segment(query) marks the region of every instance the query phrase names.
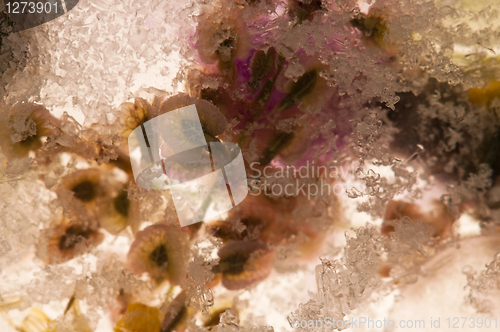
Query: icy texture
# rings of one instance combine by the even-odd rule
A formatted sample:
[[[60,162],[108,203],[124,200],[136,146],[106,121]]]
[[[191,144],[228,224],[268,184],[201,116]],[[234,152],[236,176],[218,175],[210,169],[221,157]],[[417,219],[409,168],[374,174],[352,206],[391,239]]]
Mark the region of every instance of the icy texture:
[[[430,317],[441,317],[441,331],[453,331],[453,323],[448,326],[445,318],[452,315],[474,317],[485,320],[488,316],[492,319],[497,316],[499,307],[498,298],[498,290],[495,284],[490,283],[495,277],[495,260],[491,261],[498,249],[499,240],[497,235],[487,237],[475,237],[459,241],[457,246],[441,247],[435,255],[423,267],[423,274],[419,279],[417,283],[401,288],[401,295],[397,300],[388,319],[394,319],[396,324],[400,321],[408,319],[423,319],[429,321]],[[480,331],[487,330],[485,326],[475,325],[466,325],[460,330],[469,331]],[[436,330],[427,323],[425,327],[418,329],[424,331]],[[489,313],[484,312],[485,309],[491,309]],[[492,275],[486,275],[487,270]],[[400,332],[405,329],[395,329]],[[483,311],[478,314],[477,310]]]
[[[367,303],[382,295],[394,285],[412,283],[416,283],[422,265],[434,252],[433,245],[428,227],[421,222],[415,222],[407,218],[396,225],[394,233],[387,237],[382,235],[370,224],[355,230],[356,237],[352,238],[346,233],[347,242],[341,259],[334,259],[321,258],[323,264],[316,266],[317,295],[308,302],[300,305],[298,310],[289,315],[300,320],[315,320],[330,316],[336,320],[346,320],[348,315],[362,303]]]
[[[152,84],[151,74],[156,82],[168,82],[167,76],[176,74],[170,72],[167,57],[175,52],[178,38],[190,30],[171,33],[181,26],[187,28],[191,23],[186,15],[179,15],[183,10],[180,5],[159,1],[145,3],[105,1],[80,1],[78,5],[67,14],[45,25],[25,31],[26,35],[38,34],[37,44],[33,43],[31,47],[38,46],[36,52],[31,52],[30,59],[40,65],[38,71],[44,73],[43,77],[47,80],[41,93],[45,105],[58,110],[71,108],[84,114],[87,123],[94,123],[100,114],[107,113],[126,99],[143,83]],[[16,47],[14,54],[25,54],[17,49],[23,46],[20,40],[13,44],[4,42],[4,47]],[[23,87],[27,78],[20,77],[7,87],[9,92],[18,84]],[[10,97],[19,99],[16,94],[9,93]],[[10,38],[18,38],[19,34],[12,34]],[[36,95],[38,90],[28,92],[32,95]],[[41,31],[47,31],[43,37]],[[20,89],[24,94],[26,89]],[[43,64],[38,62],[43,59]]]
[[[212,271],[213,267],[218,264],[218,259],[215,255],[216,250],[221,245],[217,239],[209,238],[195,244],[192,248],[192,261],[189,262],[188,269],[188,279],[184,286],[187,290],[187,297],[189,301],[188,305],[192,306],[201,311],[204,315],[208,315],[208,309],[214,305],[214,296],[212,290],[205,285],[213,279],[214,275]]]
[[[0,121],[2,152],[0,156],[0,309],[11,316],[10,308],[22,310],[18,325],[37,319],[59,331],[89,331],[136,326],[135,312],[157,315],[154,320],[177,330],[272,332],[265,318],[251,315],[258,309],[237,301],[247,289],[272,297],[270,278],[299,272],[316,276],[317,291],[307,303],[294,303],[293,317],[309,319],[349,317],[395,290],[421,304],[421,288],[439,294],[443,284],[466,289],[466,293],[444,291],[456,305],[465,297],[471,310],[482,312],[498,310],[490,302],[498,290],[499,259],[490,245],[498,243],[500,163],[499,142],[500,68],[497,57],[500,35],[497,1],[379,0],[361,4],[355,0],[337,1],[161,1],[81,0],[73,10],[52,22],[20,33],[12,33],[2,2],[0,22]],[[133,274],[126,267],[126,253],[142,231],[161,223],[178,226],[177,214],[169,191],[144,190],[134,183],[128,158],[128,134],[155,116],[175,109],[182,103],[205,105],[209,112],[201,111],[203,136],[209,142],[231,142],[240,146],[247,166],[256,161],[248,176],[267,169],[248,184],[262,194],[249,197],[223,217],[177,230],[192,248],[180,254],[188,270],[169,271],[179,277],[174,281],[146,270]],[[350,175],[328,180],[325,174],[282,178],[278,171],[312,164],[325,167],[359,167]],[[341,194],[267,194],[266,185],[315,187],[323,181],[342,186]],[[483,236],[460,241],[463,250],[445,246],[459,240],[454,224],[459,215],[467,213],[478,220]],[[166,247],[138,243],[151,252],[141,258],[158,267],[176,268]],[[342,214],[351,208],[372,222],[348,235],[343,253],[338,257],[339,233],[360,220]],[[48,109],[40,124],[25,112],[27,105]],[[457,272],[477,255],[490,261],[485,270],[480,265]],[[409,304],[395,305],[393,315],[399,318],[406,312],[420,312]],[[283,294],[263,303],[279,303],[274,312],[285,314]],[[387,222],[395,203],[408,205]],[[314,272],[308,265],[324,253]],[[281,283],[273,293],[292,292]],[[210,316],[212,327],[201,325]],[[443,225],[444,231],[436,233],[435,225]],[[453,267],[442,264],[449,258]]]
[[[467,287],[469,290],[469,294],[467,298],[471,306],[475,308],[478,313],[491,313],[494,308],[495,310],[494,304],[487,298],[492,295],[491,293],[499,289],[500,283],[500,253],[497,253],[492,261],[488,264],[486,264],[486,269],[476,272],[472,267],[468,266],[464,267],[463,272],[467,277]]]

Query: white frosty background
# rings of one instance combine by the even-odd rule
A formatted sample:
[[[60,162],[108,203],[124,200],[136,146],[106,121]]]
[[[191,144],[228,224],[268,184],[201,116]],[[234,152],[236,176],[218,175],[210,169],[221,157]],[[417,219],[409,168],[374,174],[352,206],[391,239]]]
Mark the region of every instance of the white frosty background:
[[[66,111],[82,124],[89,124],[97,120],[100,115],[108,113],[123,102],[129,100],[139,88],[151,86],[170,91],[183,87],[172,85],[182,63],[179,52],[187,37],[194,33],[195,25],[192,15],[197,12],[196,5],[185,1],[80,0],[79,4],[67,14],[51,22],[21,33],[34,42],[30,46],[32,61],[29,70],[17,72],[10,78],[5,101],[10,104],[25,96],[41,102],[57,116]],[[247,300],[256,324],[275,326],[275,331],[290,330],[285,316],[310,297],[307,291],[315,292],[314,267],[319,261],[311,264],[310,269],[295,274],[281,275],[273,274],[269,279],[241,296],[242,301]],[[364,308],[373,319],[387,317],[387,310],[392,304],[393,298],[388,297],[386,303],[375,304],[373,308]],[[63,302],[42,307],[53,319],[59,315],[65,304]],[[358,215],[348,213],[352,225],[359,226],[370,219],[366,215]],[[22,279],[16,281],[21,284],[28,283],[35,277],[29,268]],[[107,319],[102,319],[96,331],[112,331]],[[0,331],[10,331],[8,326],[0,318]],[[334,235],[335,243],[342,246],[342,236]],[[20,37],[14,34],[8,37],[13,40]],[[26,310],[18,316],[25,316]],[[351,200],[352,208],[356,204]]]
[[[186,36],[194,32],[194,21],[189,17],[193,10],[189,2],[181,1],[81,0],[76,7],[63,16],[26,32],[36,35],[38,50],[30,49],[33,56],[40,54],[40,70],[39,74],[42,78],[40,96],[45,106],[57,115],[65,111],[72,115],[82,124],[92,123],[100,114],[105,114],[125,101],[130,100],[132,96],[140,87],[149,86],[172,91],[172,81],[180,68],[179,48]],[[33,77],[20,76],[7,89],[13,91],[25,90],[33,81]]]

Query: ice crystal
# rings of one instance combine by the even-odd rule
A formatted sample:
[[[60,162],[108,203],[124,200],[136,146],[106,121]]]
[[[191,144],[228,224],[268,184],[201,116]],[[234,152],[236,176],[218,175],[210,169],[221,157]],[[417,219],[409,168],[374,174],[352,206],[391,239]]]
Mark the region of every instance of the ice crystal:
[[[356,237],[351,237],[346,233],[347,242],[341,259],[321,258],[321,265],[317,265],[315,270],[317,286],[317,294],[308,302],[300,305],[291,315],[305,321],[321,319],[327,317],[337,320],[344,320],[362,303],[367,303],[381,296],[395,284],[408,284],[416,282],[422,266],[434,252],[431,229],[425,224],[420,221],[413,221],[405,216],[395,227],[395,232],[387,236],[382,235],[370,224],[355,230]]]
[[[488,298],[488,293],[492,290],[499,289],[500,283],[500,254],[496,254],[493,260],[488,264],[486,264],[486,269],[481,271],[476,271],[470,266],[464,267],[463,272],[467,277],[467,283],[466,288],[470,291],[466,299],[469,304],[479,313],[490,313],[493,308],[494,310],[494,304]]]
[[[189,262],[188,269],[188,278],[185,286],[187,290],[187,296],[189,300],[188,304],[201,311],[204,315],[208,315],[208,309],[214,305],[214,296],[212,290],[205,285],[209,284],[215,276],[213,272],[213,267],[217,265],[219,259],[214,256],[215,251],[220,244],[218,240],[214,238],[207,238],[209,239],[196,243],[192,248],[192,261]]]

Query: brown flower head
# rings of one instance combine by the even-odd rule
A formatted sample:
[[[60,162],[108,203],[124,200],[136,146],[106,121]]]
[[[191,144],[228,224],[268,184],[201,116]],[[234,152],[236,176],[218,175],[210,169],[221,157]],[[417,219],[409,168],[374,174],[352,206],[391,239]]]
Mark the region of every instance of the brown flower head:
[[[151,105],[143,98],[138,97],[134,99],[134,103],[128,102],[124,103],[120,106],[121,110],[120,117],[120,122],[122,126],[122,130],[120,134],[123,138],[127,139],[130,134],[134,129],[148,121],[156,116],[156,112],[152,105]]]
[[[123,139],[122,143],[117,151],[117,158],[110,161],[111,163],[128,173],[131,174],[132,170],[130,162],[128,142],[130,133],[139,126],[141,126],[146,122],[157,116],[157,107],[159,102],[159,98],[155,96],[153,99],[153,106],[145,99],[140,97],[136,97],[133,103],[129,102],[122,103],[120,106],[119,123],[120,121],[121,130],[119,134]]]
[[[388,36],[390,32],[389,28],[393,19],[394,21],[395,12],[391,12],[386,6],[378,4],[377,5],[371,6],[368,14],[358,13],[355,18],[351,20],[351,24],[356,28],[363,32],[363,39],[368,46],[377,46],[386,52],[389,57],[395,58],[398,54],[397,49],[398,44],[394,42],[390,42]]]
[[[128,264],[132,272],[138,274],[146,272],[158,283],[166,279],[172,284],[179,284],[185,276],[186,268],[189,252],[188,240],[186,235],[180,228],[176,226],[159,223],[148,227],[137,233],[136,238],[129,251],[127,258]]]
[[[255,284],[265,279],[271,271],[271,267],[274,260],[274,252],[268,249],[266,245],[258,242],[242,241],[229,241],[219,250],[218,255],[220,257],[219,264],[214,267],[214,272],[222,273],[222,285],[228,289],[235,290],[245,288]]]
[[[102,211],[99,215],[99,222],[101,226],[110,233],[115,235],[119,233],[129,225],[130,225],[137,216],[138,210],[138,205],[136,201],[128,199],[128,194],[127,187],[125,186],[116,191],[106,198],[104,204]]]
[[[48,264],[56,264],[68,261],[75,257],[85,253],[91,248],[101,243],[104,237],[98,230],[96,227],[76,222],[71,223],[65,218],[62,223],[51,229],[44,231],[48,234],[48,238],[46,241],[39,244],[38,257]]]
[[[80,169],[64,177],[61,182],[58,192],[59,196],[64,195],[69,191],[75,199],[87,207],[95,206],[96,201],[100,198],[105,196],[107,191],[104,186],[101,180],[101,172],[97,169],[91,168],[89,169]]]
[[[293,208],[293,206],[285,206],[278,204],[274,204],[274,201],[262,194],[257,196],[253,195],[247,196],[245,200],[235,208],[230,211],[227,219],[210,222],[207,223],[207,230],[210,234],[219,238],[226,242],[234,240],[243,241],[241,240],[250,241],[261,240],[267,244],[278,245],[283,239],[283,233],[286,231],[283,228],[276,232],[278,226],[281,222],[287,210]],[[288,221],[288,215],[284,218]],[[282,224],[285,225],[285,219]]]
[[[241,10],[227,1],[222,1],[223,10],[219,10],[216,12],[207,12],[200,16],[196,32],[197,36],[196,47],[202,61],[207,64],[212,64],[217,62],[220,70],[234,69],[234,58],[242,59],[248,56],[252,45],[252,41],[247,29],[245,22],[241,14]]]
[[[281,101],[278,108],[279,112],[283,112],[291,109],[301,101],[304,107],[320,108],[333,96],[335,89],[329,86],[327,80],[321,76],[321,72],[329,69],[322,62],[313,57],[308,57],[302,56],[299,64],[294,64],[289,64],[288,68],[298,65],[302,68],[303,74],[288,79],[285,74],[287,70],[278,79],[277,85],[279,89],[286,93],[285,97]],[[289,111],[286,114],[290,116]]]
[[[27,157],[30,151],[34,151],[42,147],[42,137],[51,135],[56,127],[59,126],[59,121],[53,117],[45,107],[32,103],[19,103],[13,106],[5,120],[0,122],[0,145],[4,154],[10,159],[15,157],[20,158]]]
[[[293,220],[292,211],[298,206],[296,197],[282,197],[278,199],[271,198],[263,194],[255,196],[253,195],[247,197],[244,202],[229,212],[228,220],[209,223],[208,229],[214,235],[226,241],[231,240],[247,240],[254,241],[258,239],[270,245],[277,245],[285,243],[289,237],[300,233],[299,226],[304,223]]]
[[[413,221],[420,221],[429,226],[432,237],[446,237],[451,235],[453,230],[452,226],[455,220],[445,205],[438,200],[434,200],[431,204],[430,210],[426,212],[417,204],[394,200],[388,204],[385,214],[381,232],[386,235],[394,232],[396,225],[405,217],[409,218]]]
[[[260,195],[250,195],[240,204],[229,212],[227,219],[207,223],[207,232],[221,239],[226,243],[233,240],[242,241],[261,241],[270,247],[293,248],[294,254],[305,260],[315,257],[331,227],[341,219],[340,204],[335,198],[328,207],[322,203],[309,200],[303,196],[280,197],[272,196],[264,188]],[[310,183],[306,181],[317,181],[313,179],[308,179],[301,183]],[[299,185],[291,188],[299,188]]]

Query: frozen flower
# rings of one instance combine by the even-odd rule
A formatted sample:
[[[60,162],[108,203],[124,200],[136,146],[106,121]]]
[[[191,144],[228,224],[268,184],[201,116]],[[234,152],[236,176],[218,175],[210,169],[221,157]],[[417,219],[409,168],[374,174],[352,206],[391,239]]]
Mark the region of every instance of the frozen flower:
[[[318,54],[310,55],[300,50],[293,61],[288,61],[273,46],[262,49],[251,50],[250,56],[238,64],[238,75],[233,84],[212,84],[218,78],[212,74],[204,74],[198,71],[190,77],[188,85],[191,92],[214,103],[228,119],[235,119],[236,124],[233,129],[238,137],[228,139],[238,142],[243,151],[251,149],[258,153],[260,162],[265,165],[279,156],[287,163],[294,163],[302,160],[303,156],[312,157],[307,153],[312,144],[325,146],[330,137],[321,137],[317,127],[339,117],[331,108],[337,104],[331,102],[336,90],[325,78],[325,72],[328,72],[328,66],[318,60]],[[340,49],[337,42],[332,42],[332,48]],[[323,108],[327,109],[322,116],[318,114]],[[339,131],[348,131],[341,127]]]
[[[144,99],[139,97],[135,97],[134,103],[129,102],[123,103],[120,107],[120,123],[122,127],[120,134],[123,138],[127,139],[131,132],[139,126],[143,124],[157,115],[155,109]]]
[[[313,108],[319,108],[330,99],[335,91],[332,87],[328,86],[326,79],[322,77],[321,72],[329,69],[325,65],[314,56],[306,56],[302,54],[299,56],[300,62],[296,64],[292,63],[288,64],[287,70],[284,72],[284,76],[279,78],[277,82],[278,88],[285,93],[278,106],[277,112],[283,112],[290,109],[299,103],[302,103],[302,109]],[[290,78],[286,80],[285,76]]]
[[[305,196],[283,197],[271,197],[270,193],[263,192],[259,195],[250,195],[240,204],[229,212],[227,220],[207,223],[208,233],[220,238],[226,243],[233,241],[260,241],[270,247],[280,246],[286,248],[293,247],[296,255],[304,260],[313,256],[321,246],[329,228],[340,219],[340,204],[335,200],[330,207],[333,216],[325,216],[325,206],[309,200]],[[307,219],[298,217],[307,212]]]
[[[279,157],[280,161],[289,164],[294,164],[300,161],[304,157],[311,146],[312,141],[317,134],[317,130],[313,126],[309,125],[296,125],[293,130],[289,132],[285,131],[275,131],[266,145],[267,147],[263,149],[261,159],[258,161],[263,165],[267,165],[277,157]]]
[[[388,30],[387,23],[386,21],[389,15],[386,8],[373,6],[370,10],[368,14],[358,13],[356,17],[351,20],[351,24],[358,29],[364,34],[364,41],[369,45],[376,46],[386,51],[389,57],[393,57],[397,55],[397,44],[388,42],[384,37]]]
[[[244,217],[240,220],[238,219],[235,221],[231,220],[223,220],[211,222],[207,224],[207,231],[212,235],[223,240],[224,241],[235,240],[254,239],[259,237],[266,226],[267,226],[264,220],[251,216]]]
[[[97,228],[86,224],[82,222],[70,222],[65,218],[62,223],[44,231],[47,237],[39,243],[37,255],[41,259],[48,264],[58,264],[70,260],[75,257],[85,253],[91,248],[96,246],[102,242],[103,238],[103,234],[99,232]]]
[[[255,284],[265,279],[271,271],[272,264],[274,260],[274,252],[268,248],[265,244],[259,242],[241,241],[229,241],[217,252],[220,259],[218,265],[214,266],[214,272],[221,273],[223,286],[231,290],[241,289]]]
[[[312,142],[319,139],[317,146],[327,139],[319,137],[322,133],[319,129],[334,118],[337,119],[339,115],[333,114],[336,107],[335,90],[320,74],[328,68],[313,57],[308,57],[302,54],[299,63],[289,63],[284,71],[279,72],[273,82],[273,89],[264,94],[271,94],[267,98],[266,106],[263,108],[256,103],[249,122],[245,127],[254,129],[246,133],[240,140],[244,149],[249,144],[253,144],[261,155],[260,164],[268,164],[277,157],[281,158],[284,163],[293,164],[301,160],[311,148]],[[266,89],[267,80],[262,89]],[[318,112],[325,108],[323,114]],[[259,93],[256,98],[262,98]]]
[[[157,105],[152,105],[145,99],[140,97],[136,97],[133,102],[125,102],[120,105],[119,116],[120,130],[119,134],[123,140],[119,148],[116,152],[117,156],[109,161],[113,164],[131,175],[132,171],[129,154],[128,141],[130,133],[135,129],[153,118],[157,115]],[[154,103],[157,103],[159,99],[155,96]]]
[[[99,170],[94,168],[88,169],[79,169],[63,178],[58,189],[60,195],[66,195],[67,191],[73,194],[74,198],[87,207],[93,207],[98,199],[103,197],[107,194],[107,190],[101,180],[101,174]]]
[[[27,157],[30,151],[34,151],[42,147],[42,138],[51,135],[54,129],[59,125],[59,121],[53,117],[45,107],[32,103],[18,103],[13,106],[8,115],[4,114],[5,118],[0,121],[0,144],[2,151],[9,159],[14,157],[21,158]]]
[[[189,256],[189,250],[187,236],[180,228],[176,226],[159,223],[148,227],[137,233],[136,238],[130,248],[127,259],[131,271],[138,274],[146,272],[159,283],[166,279],[172,284],[179,284],[185,277],[187,260]]]
[[[207,64],[212,64],[217,63],[219,70],[224,73],[226,77],[233,78],[236,70],[235,59],[243,59],[247,57],[252,44],[252,40],[247,30],[246,24],[241,14],[241,10],[230,1],[226,0],[222,0],[216,8],[219,9],[215,12],[205,12],[199,17],[196,35],[196,47],[202,61]]]
[[[99,168],[92,168],[88,169],[79,169],[64,177],[56,191],[63,204],[66,211],[75,214],[84,214],[93,220],[97,221],[99,225],[115,236],[128,226],[133,224],[137,220],[139,212],[138,202],[133,200],[128,200],[128,187],[110,178],[111,173]]]
[[[116,325],[114,329],[115,332],[160,332],[160,325],[159,312],[157,308],[150,307],[146,305],[139,303],[130,303],[127,308],[124,316]]]
[[[276,226],[281,220],[285,211],[283,208],[292,208],[292,206],[286,206],[277,204],[271,199],[263,195],[256,196],[250,195],[234,209],[230,211],[227,220],[216,221],[207,223],[207,229],[209,233],[221,239],[225,242],[234,240],[243,241],[243,240],[250,241],[260,240],[274,245],[279,244],[283,239],[284,228],[278,232],[275,232]]]
[[[414,221],[420,221],[429,226],[431,232],[431,236],[436,237],[447,237],[452,235],[453,228],[452,227],[455,220],[448,210],[447,206],[437,200],[434,200],[426,212],[418,205],[414,203],[409,203],[396,200],[392,200],[387,207],[382,226],[381,233],[387,235],[395,231],[395,226],[402,218],[407,217]]]
[[[128,199],[128,193],[126,185],[110,196],[108,196],[103,204],[102,210],[99,214],[99,222],[102,227],[112,234],[118,234],[129,225],[132,223],[132,220],[137,217],[138,209],[138,204],[136,201]]]
[[[265,94],[270,94],[272,87],[273,87],[272,82],[266,79],[272,78],[277,72],[278,68],[278,54],[273,46],[265,50],[256,50],[251,58],[250,69],[251,77],[247,83],[251,90],[260,90],[261,95],[256,97],[260,100],[265,98]]]

